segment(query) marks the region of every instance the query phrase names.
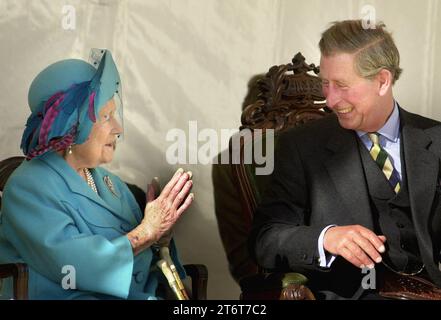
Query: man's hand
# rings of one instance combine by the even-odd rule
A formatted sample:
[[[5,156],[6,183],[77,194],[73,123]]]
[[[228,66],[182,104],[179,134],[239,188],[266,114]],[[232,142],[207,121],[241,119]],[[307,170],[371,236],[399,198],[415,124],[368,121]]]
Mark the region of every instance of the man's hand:
[[[324,235],[324,249],[328,252],[334,255],[339,255],[357,267],[362,268],[368,267],[373,269],[374,265],[374,262],[379,263],[383,260],[380,254],[385,252],[384,242],[386,241],[386,237],[382,235],[378,236],[370,230],[360,225],[350,225],[348,226],[337,226],[329,228]]]

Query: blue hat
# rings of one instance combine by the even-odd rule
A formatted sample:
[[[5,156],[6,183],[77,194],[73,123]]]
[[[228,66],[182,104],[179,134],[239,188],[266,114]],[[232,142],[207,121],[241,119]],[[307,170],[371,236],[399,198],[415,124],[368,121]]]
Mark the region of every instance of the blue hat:
[[[69,59],[60,61],[50,65],[38,74],[31,84],[28,95],[28,102],[32,113],[28,119],[21,143],[21,148],[28,159],[41,155],[51,150],[57,151],[64,150],[73,144],[80,144],[86,141],[99,112],[106,103],[115,96],[121,97],[121,87],[119,74],[109,50],[93,49],[91,55],[92,64],[78,59]]]

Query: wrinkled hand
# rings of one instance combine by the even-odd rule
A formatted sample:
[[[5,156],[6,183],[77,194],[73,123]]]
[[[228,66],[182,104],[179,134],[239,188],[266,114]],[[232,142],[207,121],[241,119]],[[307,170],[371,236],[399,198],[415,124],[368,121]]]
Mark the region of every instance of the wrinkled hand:
[[[159,180],[156,176],[149,185],[148,183],[146,197],[146,203],[152,202],[153,201],[157,198],[160,193],[161,188],[160,187]],[[171,229],[164,234],[156,243],[159,247],[164,247],[164,246],[168,247],[173,235],[172,227]],[[191,173],[190,175],[190,180],[191,178]]]
[[[380,254],[385,252],[384,242],[386,241],[386,237],[382,235],[378,236],[370,230],[360,225],[350,225],[348,226],[337,226],[329,228],[326,232],[324,238],[324,249],[334,255],[339,255],[357,267],[362,268],[368,267],[373,268],[375,264],[373,262],[379,263],[383,260]]]
[[[171,231],[173,226],[182,214],[191,204],[194,198],[194,194],[189,194],[192,186],[191,173],[184,173],[183,169],[179,169],[165,187],[159,196],[155,200],[155,192],[159,191],[159,186],[149,185],[147,193],[147,203],[144,214],[144,218],[141,223],[159,244],[168,244],[172,235]]]

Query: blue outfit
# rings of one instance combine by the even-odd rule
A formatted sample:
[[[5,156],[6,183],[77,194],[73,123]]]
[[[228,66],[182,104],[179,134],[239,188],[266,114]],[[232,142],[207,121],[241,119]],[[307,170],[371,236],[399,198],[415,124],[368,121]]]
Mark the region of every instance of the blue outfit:
[[[134,197],[126,185],[119,178],[102,168],[91,169],[98,193],[93,191],[81,177],[56,151],[64,151],[73,145],[85,142],[100,110],[110,100],[119,101],[121,96],[121,86],[119,74],[109,50],[92,50],[92,64],[76,59],[63,60],[52,64],[39,73],[30,86],[28,100],[31,111],[22,139],[21,148],[29,161],[25,161],[10,177],[5,187],[0,218],[0,263],[27,263],[29,270],[28,295],[30,299],[103,299],[107,298],[136,299],[154,299],[158,281],[165,280],[160,271],[153,268],[158,258],[149,247],[134,258],[131,245],[126,235],[141,222],[143,215]],[[169,251],[182,278],[185,274],[177,259],[173,241]],[[11,280],[2,286],[2,298],[11,293]]]
[[[134,257],[131,245],[126,234],[141,222],[143,215],[134,197],[124,182],[114,175],[102,168],[91,169],[98,191],[97,195],[63,158],[54,152],[47,152],[40,156],[24,162],[10,177],[5,187],[0,218],[0,263],[10,263],[23,262],[29,265],[29,299],[154,299],[158,281],[165,280],[160,272],[150,267],[155,265],[157,259],[150,247]],[[63,278],[68,275],[62,271],[64,266],[72,266],[75,271],[75,281],[76,289],[64,289],[62,285]],[[181,277],[186,275],[177,259],[175,247],[172,242],[171,251]],[[8,294],[11,285],[5,284],[3,295]]]

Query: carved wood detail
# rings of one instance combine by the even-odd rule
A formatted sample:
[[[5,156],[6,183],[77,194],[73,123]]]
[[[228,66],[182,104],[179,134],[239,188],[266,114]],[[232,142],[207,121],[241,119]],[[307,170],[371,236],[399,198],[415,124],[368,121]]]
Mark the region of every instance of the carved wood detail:
[[[281,131],[324,116],[329,113],[325,103],[325,98],[322,92],[321,80],[317,75],[319,72],[319,67],[312,64],[307,64],[303,55],[299,52],[294,57],[291,63],[284,65],[274,66],[270,68],[264,79],[259,80],[258,85],[260,89],[259,99],[254,103],[247,106],[242,113],[241,121],[242,123],[241,130],[246,128],[253,129],[270,128],[276,131]]]

